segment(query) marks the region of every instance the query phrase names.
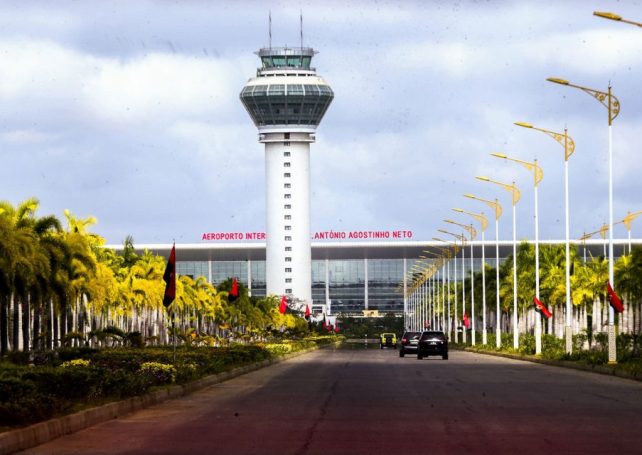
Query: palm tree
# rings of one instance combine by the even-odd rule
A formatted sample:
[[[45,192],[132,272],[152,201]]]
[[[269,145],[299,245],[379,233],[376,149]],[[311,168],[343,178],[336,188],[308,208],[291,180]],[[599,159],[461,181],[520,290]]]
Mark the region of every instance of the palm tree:
[[[559,328],[557,335],[561,337],[561,330],[563,326],[563,311],[554,310],[553,307],[557,305],[563,307],[565,299],[565,254],[563,246],[553,245],[542,245],[540,248],[540,294],[542,302],[548,303],[549,311],[553,312],[553,317],[548,320],[548,333],[554,333],[553,323],[556,322]]]
[[[20,305],[28,300],[27,295],[29,285],[34,279],[34,269],[32,260],[36,254],[37,240],[32,228],[34,214],[39,204],[38,199],[30,198],[14,208],[12,204],[6,201],[0,201],[0,216],[3,220],[3,247],[1,251],[2,258],[3,282],[2,290],[4,295],[0,296],[2,303],[0,310],[0,352],[4,355],[8,350],[8,339],[9,335],[8,312],[9,306],[13,304],[12,331],[12,344],[13,350],[18,350],[20,342],[19,337],[21,316]]]
[[[633,273],[634,279],[630,289],[632,301],[634,302],[632,307],[633,331],[633,353],[634,357],[639,357],[640,353],[639,338],[642,313],[641,298],[642,300],[642,248],[638,246],[631,251]]]

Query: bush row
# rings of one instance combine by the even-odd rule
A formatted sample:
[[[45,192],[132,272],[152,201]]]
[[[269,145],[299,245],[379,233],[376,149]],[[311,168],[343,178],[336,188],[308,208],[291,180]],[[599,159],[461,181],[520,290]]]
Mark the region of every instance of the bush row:
[[[607,333],[597,333],[590,341],[586,333],[573,334],[573,354],[566,354],[566,340],[549,334],[542,334],[542,350],[541,357],[545,359],[574,361],[589,365],[602,365],[608,363],[608,352]],[[536,351],[535,336],[531,334],[519,334],[519,349],[513,349],[513,335],[509,333],[502,333],[500,347],[496,347],[496,337],[494,333],[488,333],[488,342],[485,346],[478,342],[475,347],[470,345],[470,335],[467,344],[459,343],[451,343],[453,347],[463,347],[482,352],[500,352],[512,354],[535,355]],[[619,334],[616,339],[617,347],[617,357],[618,363],[617,368],[642,375],[642,360],[635,347],[636,339],[630,334]],[[476,339],[481,341],[481,334],[476,334]]]
[[[77,410],[84,406],[143,394],[155,386],[161,386],[173,383],[185,383],[207,375],[218,373],[237,367],[261,361],[304,349],[337,341],[341,338],[332,335],[301,340],[249,345],[234,345],[226,347],[177,347],[174,361],[174,350],[170,347],[126,348],[93,349],[89,348],[68,348],[35,356],[33,364],[19,365],[6,361],[0,365],[0,425],[7,426],[25,425]]]

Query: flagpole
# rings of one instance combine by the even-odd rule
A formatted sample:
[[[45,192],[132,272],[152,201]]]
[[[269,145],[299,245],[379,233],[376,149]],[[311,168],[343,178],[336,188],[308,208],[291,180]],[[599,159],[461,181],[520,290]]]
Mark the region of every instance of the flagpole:
[[[175,314],[175,310],[172,306],[172,317],[173,339],[173,363],[176,364],[176,335]],[[174,272],[173,276],[174,284],[174,294],[176,291],[176,265],[174,262]],[[175,252],[175,239],[173,239],[173,248]],[[175,293],[174,295],[174,300],[175,298]],[[173,306],[173,301],[172,304]]]
[[[173,340],[173,363],[176,364],[176,333],[175,316],[175,312],[173,308],[172,313],[172,320]]]

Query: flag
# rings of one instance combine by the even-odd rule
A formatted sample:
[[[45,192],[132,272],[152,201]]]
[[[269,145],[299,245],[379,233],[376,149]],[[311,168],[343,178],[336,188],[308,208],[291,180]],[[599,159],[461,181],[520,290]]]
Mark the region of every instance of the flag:
[[[231,289],[228,294],[228,302],[232,302],[238,299],[239,295],[237,279],[234,276]]]
[[[607,280],[607,285],[608,299],[610,304],[613,308],[615,312],[620,313],[622,313],[624,309],[622,302],[614,291],[609,282]]]
[[[470,326],[470,322],[467,313],[464,312],[463,317],[463,323],[466,329],[468,329]]]
[[[173,244],[170,254],[163,277],[164,282],[165,280],[166,286],[163,301],[164,306],[167,307],[174,301],[176,293],[176,267],[175,248],[175,244]]]
[[[537,297],[533,297],[534,302],[536,307],[536,310],[542,314],[548,320],[551,316],[552,318],[552,313],[545,307]]]
[[[309,319],[310,317],[310,309],[308,305],[306,303],[305,315],[305,319]]]
[[[326,322],[325,314],[323,315],[322,328],[326,328],[327,325]]]
[[[339,328],[337,324],[334,329],[335,333],[339,333]]]
[[[282,296],[280,303],[279,310],[279,311],[281,314],[285,314],[287,309],[287,300],[286,296]]]

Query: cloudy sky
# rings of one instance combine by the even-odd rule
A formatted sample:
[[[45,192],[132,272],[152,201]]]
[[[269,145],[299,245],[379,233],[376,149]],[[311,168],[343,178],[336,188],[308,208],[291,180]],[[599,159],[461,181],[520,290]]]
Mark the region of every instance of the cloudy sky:
[[[552,75],[604,91],[610,82],[623,107],[613,126],[615,220],[642,207],[642,28],[593,17],[593,10],[611,11],[642,22],[642,1],[339,1],[312,2],[224,1],[2,1],[0,16],[0,198],[16,203],[34,195],[41,200],[40,214],[61,214],[67,208],[80,217],[94,215],[99,221],[94,230],[112,243],[120,243],[130,233],[137,243],[200,242],[202,233],[264,231],[264,156],[255,128],[237,96],[259,63],[253,52],[268,44],[268,10],[272,13],[273,45],[298,45],[300,10],[304,18],[304,44],[319,50],[313,64],[336,93],[312,146],[312,231],[411,230],[415,240],[429,240],[445,227],[444,217],[469,222],[449,209],[455,206],[478,212],[485,206],[462,196],[465,192],[502,201],[506,213],[500,224],[501,237],[511,237],[510,200],[508,194],[496,186],[473,179],[476,174],[516,182],[523,189],[518,209],[518,238],[532,237],[533,181],[525,169],[489,156],[492,151],[527,160],[537,157],[545,172],[540,188],[541,238],[560,239],[564,237],[563,150],[551,137],[512,125],[519,120],[556,131],[566,127],[578,146],[569,163],[572,238],[598,229],[608,218],[607,110],[583,92],[544,81]],[[642,217],[633,228],[634,237],[642,237]],[[615,237],[627,235],[620,226]]]

